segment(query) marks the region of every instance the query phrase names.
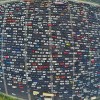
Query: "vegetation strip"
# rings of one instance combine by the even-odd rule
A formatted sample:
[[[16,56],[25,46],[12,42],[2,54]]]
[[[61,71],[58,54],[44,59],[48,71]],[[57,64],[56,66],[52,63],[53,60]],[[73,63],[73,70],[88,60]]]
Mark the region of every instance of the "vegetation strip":
[[[3,93],[0,93],[0,100],[22,100],[17,98],[18,97],[12,97],[14,96],[7,95]]]

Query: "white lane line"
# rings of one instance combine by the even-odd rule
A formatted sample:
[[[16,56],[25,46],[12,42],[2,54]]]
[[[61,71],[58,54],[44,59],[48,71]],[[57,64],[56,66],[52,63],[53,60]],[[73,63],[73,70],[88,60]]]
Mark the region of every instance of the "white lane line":
[[[75,43],[74,42],[73,36],[74,34],[72,32],[72,41],[74,44],[73,43],[73,69],[72,67],[73,73],[73,78],[75,74],[74,64],[75,56],[74,52],[75,48],[74,45]],[[71,28],[73,32],[73,30],[72,17],[71,10],[69,2],[69,0],[67,0],[68,2],[68,9],[70,14],[70,18]],[[73,84],[72,89],[73,89],[72,100],[74,100],[74,78],[71,80],[73,80]]]
[[[50,35],[49,39],[49,43],[50,57],[50,68],[49,66],[50,70],[51,77],[50,75],[51,85],[50,83],[51,87],[51,93],[53,93],[53,74],[52,76],[53,70],[53,65],[52,60],[53,62],[52,53],[52,46],[53,42],[52,37],[51,27],[52,29],[51,25],[49,27],[49,37]],[[48,4],[49,12],[49,24],[51,24],[52,24],[51,21],[51,0],[48,0]],[[54,100],[54,97],[52,97],[52,100]]]
[[[24,56],[25,54],[25,64],[26,76],[26,80],[28,84],[28,79],[27,73],[28,75],[27,62],[27,43],[25,43],[25,49],[24,54],[25,52]],[[24,42],[27,42],[27,21],[25,21],[25,28],[24,26],[25,30],[25,35],[26,41]],[[28,85],[27,86],[28,98],[28,100],[31,100],[30,90]],[[26,17],[28,17],[28,11],[30,3],[28,2],[26,3],[28,3],[26,11]]]

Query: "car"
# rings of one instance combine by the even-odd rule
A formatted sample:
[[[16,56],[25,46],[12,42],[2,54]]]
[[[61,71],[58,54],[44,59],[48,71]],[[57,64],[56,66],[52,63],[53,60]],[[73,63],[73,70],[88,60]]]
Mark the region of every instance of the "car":
[[[12,86],[13,89],[14,87],[14,89],[18,87],[16,86]]]
[[[10,86],[12,86],[12,83],[6,83]]]
[[[14,96],[16,96],[16,94],[14,93],[11,94]]]

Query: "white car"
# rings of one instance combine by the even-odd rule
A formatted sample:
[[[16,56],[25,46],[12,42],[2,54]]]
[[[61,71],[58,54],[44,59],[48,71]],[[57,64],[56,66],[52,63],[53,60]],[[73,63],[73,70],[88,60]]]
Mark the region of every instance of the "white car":
[[[2,83],[2,80],[0,80],[0,83]]]
[[[17,88],[17,86],[12,86],[12,88]]]
[[[21,91],[23,93],[26,91]]]
[[[7,84],[10,86],[13,84],[9,83]]]
[[[15,92],[14,94],[13,92],[12,95],[16,96]]]

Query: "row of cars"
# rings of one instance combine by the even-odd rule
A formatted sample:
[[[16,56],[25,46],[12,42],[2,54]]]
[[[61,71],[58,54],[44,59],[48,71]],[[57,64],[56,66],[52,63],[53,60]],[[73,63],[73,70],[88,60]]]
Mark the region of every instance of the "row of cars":
[[[35,97],[32,91],[37,91],[40,93],[36,96],[43,99],[43,93],[52,93],[56,95],[55,100],[59,97],[62,100],[70,100],[74,97],[74,100],[78,100],[86,98],[91,98],[92,96],[96,96],[100,95],[100,90],[99,92],[100,85],[99,81],[100,77],[100,67],[99,69],[100,63],[100,51],[99,53],[100,46],[99,41],[100,43],[100,34],[99,30],[100,26],[100,22],[97,15],[99,15],[100,9],[99,7],[94,7],[88,4],[76,3],[71,1],[63,3],[52,2],[50,7],[47,1],[43,0],[44,1],[36,1],[30,4],[25,2],[20,2],[8,3],[4,5],[0,5],[0,42],[1,48],[0,55],[1,53],[0,82],[0,88],[3,93],[4,91],[4,83],[3,79],[5,78],[8,94],[13,95],[28,100],[29,89],[30,90],[31,98]]]

